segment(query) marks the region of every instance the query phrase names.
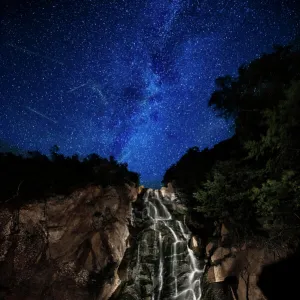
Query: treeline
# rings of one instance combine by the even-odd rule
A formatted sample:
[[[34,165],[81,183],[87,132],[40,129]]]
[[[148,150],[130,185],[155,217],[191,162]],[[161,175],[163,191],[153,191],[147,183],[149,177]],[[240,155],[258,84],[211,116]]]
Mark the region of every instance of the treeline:
[[[209,104],[221,118],[234,119],[235,123],[235,134],[232,138],[217,145],[213,148],[201,151],[197,148],[192,148],[174,165],[169,168],[164,176],[163,183],[171,182],[191,196],[190,201],[191,208],[202,213],[205,217],[227,221],[236,226],[240,233],[250,232],[257,226],[283,235],[290,229],[299,228],[300,222],[300,51],[289,46],[285,47],[275,47],[273,53],[265,54],[246,65],[240,66],[237,77],[227,76],[216,78],[216,89],[211,96]]]
[[[102,186],[113,185],[121,185],[125,183],[132,183],[139,184],[139,174],[129,171],[126,163],[118,163],[112,155],[109,159],[103,158],[96,154],[91,154],[81,159],[76,155],[69,157],[59,153],[59,148],[54,145],[50,151],[50,156],[44,155],[37,151],[28,152],[27,155],[18,155],[11,153],[0,153],[0,179],[1,185],[0,202],[12,203],[34,201],[53,195],[60,194],[69,194],[77,188],[83,187],[89,184],[98,184]]]

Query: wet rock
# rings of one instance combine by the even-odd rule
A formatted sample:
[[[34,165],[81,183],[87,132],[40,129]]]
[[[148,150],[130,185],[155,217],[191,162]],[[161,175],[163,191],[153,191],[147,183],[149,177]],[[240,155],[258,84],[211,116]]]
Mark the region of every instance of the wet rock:
[[[211,257],[212,264],[214,265],[214,272],[215,282],[221,282],[225,280],[228,276],[234,276],[234,269],[235,257],[231,254],[231,249],[222,247],[218,247],[215,251]]]
[[[149,296],[151,297],[153,291],[153,287],[152,284],[145,284],[147,285],[143,285],[142,288],[142,294],[147,297],[148,296],[149,298]]]
[[[216,243],[211,242],[207,244],[206,247],[206,255],[207,257],[211,257],[211,256],[216,248],[216,246],[217,248]]]
[[[197,236],[193,235],[190,240],[189,243],[189,248],[195,253],[199,253],[200,251],[199,239]]]
[[[191,234],[184,223],[177,219],[175,212],[178,204],[173,202],[168,192],[163,189],[159,191],[148,191],[143,199],[144,203],[140,205],[141,200],[137,199],[137,205],[134,205],[134,228],[139,228],[134,237],[135,241],[132,248],[126,251],[131,253],[127,270],[127,279],[126,286],[123,291],[119,294],[118,299],[157,299],[171,299],[182,293],[178,299],[187,299],[185,300],[199,299],[200,295],[200,283],[202,272],[198,265],[198,262],[193,252],[188,246]],[[139,227],[141,220],[148,227]]]

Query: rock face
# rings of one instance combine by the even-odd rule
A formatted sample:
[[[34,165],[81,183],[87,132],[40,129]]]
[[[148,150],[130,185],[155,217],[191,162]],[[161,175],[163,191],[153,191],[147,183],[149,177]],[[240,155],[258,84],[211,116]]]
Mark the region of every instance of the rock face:
[[[300,257],[300,248],[298,247],[293,254],[289,255],[284,259],[272,264],[270,264],[264,267],[259,277],[257,284],[261,289],[268,300],[295,299],[299,297],[295,296],[299,294],[299,279]]]
[[[166,299],[189,300],[202,299],[229,300],[266,300],[257,283],[260,277],[260,285],[271,299],[292,299],[287,293],[273,292],[274,286],[279,287],[281,283],[278,278],[283,277],[290,283],[290,271],[293,267],[298,275],[299,256],[265,268],[264,265],[269,265],[285,257],[287,253],[248,242],[239,246],[232,245],[230,226],[221,223],[216,240],[206,245],[206,256],[208,264],[206,268],[206,279],[214,296],[206,297],[202,289],[204,267],[201,259],[204,245],[200,232],[193,236],[185,224],[187,209],[176,196],[171,186],[158,191],[148,190],[143,197],[138,197],[138,190],[127,185],[122,187],[109,187],[104,189],[97,186],[91,186],[77,191],[67,197],[58,196],[47,199],[43,202],[27,204],[19,207],[3,204],[0,208],[0,299],[7,300],[68,300],[83,300],[87,299],[100,300],[116,299],[121,300],[162,300]],[[292,285],[296,287],[297,275]]]
[[[283,249],[271,249],[265,245],[249,241],[240,245],[233,247],[229,238],[230,234],[230,230],[226,229],[222,223],[219,239],[215,243],[211,242],[206,246],[206,255],[209,261],[210,266],[207,270],[207,280],[210,285],[211,299],[222,300],[264,300],[266,299],[258,286],[258,282],[264,266],[271,264],[281,259],[287,255],[287,251]],[[263,279],[267,282],[269,279]]]
[[[131,202],[136,200],[137,194],[136,190],[128,186],[116,188],[110,187],[104,189],[94,186],[79,190],[67,197],[55,197],[48,199],[43,203],[35,203],[24,205],[16,209],[7,205],[0,208],[0,299],[19,300],[28,299],[98,299],[104,300],[109,298],[120,283],[117,271],[127,247],[129,233],[128,226],[131,220]]]

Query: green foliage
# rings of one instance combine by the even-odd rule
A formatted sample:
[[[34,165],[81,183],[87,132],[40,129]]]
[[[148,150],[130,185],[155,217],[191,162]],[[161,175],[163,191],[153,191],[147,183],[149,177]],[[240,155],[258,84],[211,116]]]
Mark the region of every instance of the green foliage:
[[[196,210],[203,213],[207,217],[218,219],[225,221],[229,221],[239,227],[248,227],[254,218],[255,208],[250,198],[252,185],[253,181],[257,180],[262,176],[261,171],[253,170],[246,165],[242,165],[238,162],[234,160],[229,160],[224,162],[218,162],[213,169],[210,177],[198,190],[194,195],[197,200],[197,205]]]
[[[300,81],[293,81],[285,92],[285,95],[278,105],[272,109],[267,109],[261,112],[263,122],[266,130],[262,132],[259,139],[255,140],[249,140],[245,142],[245,147],[248,152],[248,158],[262,159],[266,161],[266,166],[269,171],[273,171],[286,168],[295,167],[295,162],[299,163],[300,145],[300,138],[299,134],[300,130]]]
[[[269,179],[262,183],[260,187],[253,187],[252,192],[250,198],[254,202],[257,209],[257,213],[261,216],[268,217],[274,219],[284,213],[295,212],[300,208],[300,197],[299,199],[300,191],[299,178],[297,178],[294,171],[288,170],[289,171],[284,171],[280,180]]]

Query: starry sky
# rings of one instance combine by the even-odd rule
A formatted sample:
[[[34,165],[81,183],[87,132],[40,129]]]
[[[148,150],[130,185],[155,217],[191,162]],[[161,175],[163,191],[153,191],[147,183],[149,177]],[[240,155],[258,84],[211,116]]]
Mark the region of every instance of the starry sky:
[[[300,24],[300,10],[298,0],[79,0],[1,0],[0,18],[0,138],[23,149],[37,150],[48,154],[51,146],[57,144],[63,154],[70,155],[76,153],[83,156],[94,152],[105,157],[113,155],[117,160],[128,163],[130,169],[140,173],[142,183],[148,186],[155,186],[159,184],[166,169],[183,155],[189,147],[197,146],[201,149],[209,147],[231,136],[234,130],[231,123],[217,117],[207,105],[210,95],[214,89],[214,81],[219,75],[234,74],[242,63],[249,62],[263,53],[271,51],[273,44],[286,44],[295,38]]]

